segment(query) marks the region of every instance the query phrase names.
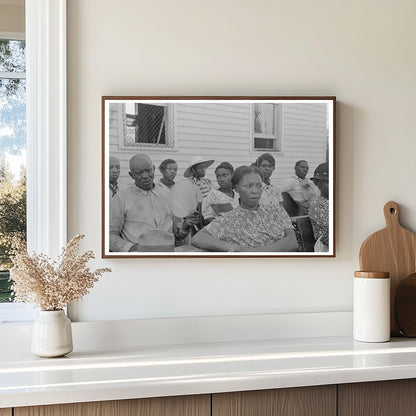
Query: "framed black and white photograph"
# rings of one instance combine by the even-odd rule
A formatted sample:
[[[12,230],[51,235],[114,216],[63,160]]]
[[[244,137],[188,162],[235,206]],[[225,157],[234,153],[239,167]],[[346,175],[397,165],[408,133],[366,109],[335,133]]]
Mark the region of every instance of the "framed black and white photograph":
[[[102,256],[106,258],[157,257],[335,257],[335,97],[131,97],[102,96]]]

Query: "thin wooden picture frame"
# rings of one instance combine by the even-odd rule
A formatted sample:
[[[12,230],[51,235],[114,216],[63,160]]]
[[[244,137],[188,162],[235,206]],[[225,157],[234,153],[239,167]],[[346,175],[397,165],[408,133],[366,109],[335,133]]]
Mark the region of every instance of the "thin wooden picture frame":
[[[102,258],[221,257],[241,258],[254,257],[335,257],[336,111],[336,96],[102,96]],[[224,172],[223,162],[229,162],[245,178],[228,194],[234,201],[223,201],[226,187],[229,192],[229,183],[220,183],[216,172]],[[243,187],[249,178],[258,188],[258,174],[264,179],[253,219],[245,206]],[[162,183],[162,178],[170,184],[163,161],[171,161],[169,168],[176,167],[175,185],[169,189]],[[152,166],[152,172],[135,165],[137,161],[144,163],[143,158]],[[206,234],[215,238],[214,246],[206,245]],[[194,169],[199,166],[204,167],[204,174],[198,176]],[[191,205],[199,199],[196,209]],[[211,211],[207,217],[207,205]]]

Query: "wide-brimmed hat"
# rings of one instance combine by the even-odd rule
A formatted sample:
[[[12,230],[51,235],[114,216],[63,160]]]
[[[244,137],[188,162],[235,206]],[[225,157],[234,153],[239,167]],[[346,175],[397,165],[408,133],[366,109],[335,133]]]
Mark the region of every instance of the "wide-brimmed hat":
[[[138,252],[170,252],[174,251],[174,242],[175,242],[173,234],[159,230],[153,230],[145,232],[138,237]]]
[[[188,177],[192,176],[192,172],[191,171],[192,167],[198,164],[202,163],[206,164],[206,167],[208,167],[214,163],[214,160],[201,157],[202,156],[194,156],[190,161],[184,173],[184,177]]]
[[[329,170],[328,163],[323,163],[319,165],[318,165],[314,172],[314,176],[310,179],[321,180],[329,180]]]

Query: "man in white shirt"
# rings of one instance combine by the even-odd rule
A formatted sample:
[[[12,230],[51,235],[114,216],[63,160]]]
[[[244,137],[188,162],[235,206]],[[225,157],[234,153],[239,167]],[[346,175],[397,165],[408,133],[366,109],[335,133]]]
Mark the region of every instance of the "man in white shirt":
[[[320,191],[310,179],[305,177],[309,170],[308,162],[304,160],[298,160],[295,165],[295,175],[285,180],[281,187],[281,192],[287,192],[298,205],[302,215],[308,215],[309,205],[311,199],[320,195]]]
[[[191,225],[185,221],[178,226],[174,222],[171,203],[171,194],[169,190],[161,187],[156,187],[154,183],[154,167],[149,157],[144,154],[137,154],[130,159],[130,175],[135,182],[119,192],[111,199],[110,214],[110,252],[129,252],[138,251],[138,238],[148,231],[158,230],[173,234],[178,238],[184,238],[189,232]]]

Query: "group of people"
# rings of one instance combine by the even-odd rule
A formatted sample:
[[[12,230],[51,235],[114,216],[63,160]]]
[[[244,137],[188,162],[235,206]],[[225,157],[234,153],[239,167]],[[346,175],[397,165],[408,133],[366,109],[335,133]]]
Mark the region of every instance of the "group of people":
[[[215,171],[218,187],[214,186],[206,176],[207,170],[215,161],[197,156],[192,158],[184,172],[184,178],[176,181],[178,166],[174,159],[166,159],[160,165],[161,179],[155,183],[155,169],[150,158],[144,154],[137,154],[129,160],[129,174],[134,183],[123,188],[117,184],[120,173],[120,163],[114,156],[110,157],[110,252],[140,251],[140,239],[147,233],[157,230],[171,236],[174,246],[193,246],[203,250],[235,252],[246,251],[275,252],[298,252],[298,243],[291,219],[284,207],[282,192],[286,192],[299,207],[301,213],[310,217],[316,241],[315,251],[328,251],[328,215],[329,209],[328,174],[328,164],[324,163],[318,166],[312,179],[306,178],[309,168],[308,162],[302,159],[295,164],[295,175],[282,182],[281,189],[270,182],[277,162],[270,153],[264,153],[251,165],[234,168],[229,162],[223,162],[216,166]]]

